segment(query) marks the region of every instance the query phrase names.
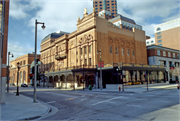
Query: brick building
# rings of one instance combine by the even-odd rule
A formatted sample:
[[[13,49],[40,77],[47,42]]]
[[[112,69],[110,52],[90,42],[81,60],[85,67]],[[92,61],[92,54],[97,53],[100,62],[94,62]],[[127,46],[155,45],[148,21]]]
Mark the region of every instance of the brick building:
[[[96,15],[108,20],[116,17],[117,15],[117,1],[115,0],[93,0],[93,7],[95,10],[97,14]]]
[[[171,72],[170,74],[170,66],[173,66],[179,68],[180,66],[180,51],[178,50],[173,49],[165,47],[154,45],[150,45],[152,46],[147,46],[147,50],[148,64],[151,65],[161,65],[166,67],[167,75],[167,80],[178,81],[180,78],[180,77],[176,76],[173,76]],[[163,79],[162,74],[161,72],[159,79]],[[157,79],[157,72],[156,74],[155,73]]]
[[[7,55],[7,51],[8,35],[8,29],[9,13],[9,0],[0,0],[0,89],[1,87],[0,91],[1,99],[0,103],[5,103],[5,96],[6,80],[6,69]]]
[[[15,83],[13,84],[17,85],[17,75],[19,75],[18,84],[19,85],[24,84],[22,83],[27,84],[29,85],[30,83],[29,75],[30,73],[30,67],[34,60],[34,55],[33,53],[31,54],[26,54],[11,61],[10,62],[10,66],[9,71],[10,69],[10,76],[9,74],[10,79],[10,83]],[[18,61],[20,63],[20,67],[19,74],[18,73],[17,65]],[[37,54],[37,59],[40,59],[40,55]]]
[[[180,31],[180,18],[170,21],[154,26],[155,40],[156,45],[157,45],[169,48],[176,49],[176,50],[180,50],[180,33],[179,35]]]
[[[47,81],[48,85],[55,86],[54,83],[59,83],[62,87],[67,86],[65,87],[71,86],[72,82],[77,86],[84,82],[82,81],[82,76],[84,75],[87,85],[90,84],[97,85],[97,80],[99,77],[96,66],[100,59],[100,55],[96,52],[101,49],[101,60],[104,61],[105,66],[110,65],[113,63],[128,63],[147,64],[146,38],[144,31],[133,27],[131,30],[117,26],[105,19],[101,18],[97,16],[95,11],[88,15],[85,10],[83,19],[78,18],[77,25],[77,30],[69,34],[63,32],[55,33],[60,36],[52,37],[54,33],[49,35],[42,40],[41,45],[41,72],[45,72],[44,73],[48,80]],[[107,82],[102,82],[105,84]]]

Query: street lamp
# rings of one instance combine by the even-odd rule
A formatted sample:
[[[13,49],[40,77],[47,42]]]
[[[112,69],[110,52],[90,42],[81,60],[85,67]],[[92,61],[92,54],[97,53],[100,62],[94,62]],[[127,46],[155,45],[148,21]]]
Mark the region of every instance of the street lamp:
[[[100,74],[101,86],[100,85],[102,91],[102,71],[101,58],[101,49],[97,51],[97,54],[100,53]]]
[[[17,91],[16,96],[19,96],[19,88],[18,84],[19,78],[19,72],[20,68],[19,65],[19,61],[17,64],[18,71],[17,74]]]
[[[9,52],[8,53],[8,63],[7,76],[7,92],[9,92],[9,55],[12,55],[12,58],[15,56]]]
[[[37,75],[36,71],[37,69],[37,65],[36,67],[37,61],[36,63],[37,59],[36,61],[36,55],[37,51],[36,53],[37,49],[37,26],[38,24],[42,24],[42,28],[44,31],[45,27],[44,23],[39,22],[38,23],[36,18],[35,25],[35,53],[34,66],[35,67],[34,70],[35,75],[34,76],[34,95],[33,102],[36,102],[36,85]]]

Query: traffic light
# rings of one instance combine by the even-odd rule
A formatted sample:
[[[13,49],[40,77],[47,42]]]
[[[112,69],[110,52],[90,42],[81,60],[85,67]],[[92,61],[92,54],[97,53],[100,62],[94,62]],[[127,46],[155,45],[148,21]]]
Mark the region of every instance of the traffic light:
[[[31,80],[33,76],[33,74],[30,74],[29,77]]]

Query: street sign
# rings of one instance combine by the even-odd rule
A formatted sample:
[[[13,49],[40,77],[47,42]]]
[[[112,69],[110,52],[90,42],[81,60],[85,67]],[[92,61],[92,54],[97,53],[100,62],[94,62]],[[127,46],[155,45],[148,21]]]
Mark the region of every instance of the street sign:
[[[99,61],[98,63],[98,67],[104,67],[104,61]]]

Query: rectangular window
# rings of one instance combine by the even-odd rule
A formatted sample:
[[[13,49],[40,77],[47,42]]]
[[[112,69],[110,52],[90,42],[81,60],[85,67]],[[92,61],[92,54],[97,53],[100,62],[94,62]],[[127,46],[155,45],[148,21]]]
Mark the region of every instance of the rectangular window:
[[[134,49],[133,51],[133,57],[134,55]]]
[[[87,66],[87,59],[85,59],[85,66]]]
[[[159,55],[160,57],[161,53],[160,55],[160,50],[157,50],[157,55]]]
[[[161,33],[162,32],[158,32],[157,35],[160,35]]]
[[[83,53],[83,48],[81,48],[81,56]]]
[[[77,58],[77,62],[78,64],[78,60]]]
[[[78,51],[76,51],[76,55],[78,55]]]
[[[112,46],[110,46],[110,52],[112,55]]]
[[[23,65],[27,64],[26,63],[26,61],[24,59]]]
[[[160,44],[157,46],[162,46],[162,44]]]
[[[87,48],[86,46],[84,51],[86,51],[83,53],[87,54]]]
[[[161,36],[158,36],[157,39],[161,39]]]
[[[124,55],[124,49],[122,47],[122,55]]]
[[[154,43],[154,41],[151,41],[151,43]]]
[[[179,59],[179,54],[177,54],[177,58]]]
[[[129,57],[129,49],[126,50],[128,50],[127,54]]]
[[[173,58],[175,58],[175,53],[173,53]]]
[[[91,53],[91,46],[89,46],[89,53]]]
[[[171,57],[171,53],[169,51],[168,53],[168,57]]]
[[[89,58],[89,64],[91,67],[91,58]]]
[[[158,40],[158,43],[162,43],[162,40]]]
[[[163,56],[166,56],[166,51],[163,51]]]
[[[149,44],[149,42],[146,43]]]
[[[118,47],[116,47],[116,54],[118,54]]]

